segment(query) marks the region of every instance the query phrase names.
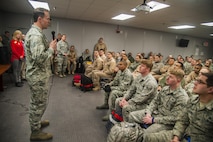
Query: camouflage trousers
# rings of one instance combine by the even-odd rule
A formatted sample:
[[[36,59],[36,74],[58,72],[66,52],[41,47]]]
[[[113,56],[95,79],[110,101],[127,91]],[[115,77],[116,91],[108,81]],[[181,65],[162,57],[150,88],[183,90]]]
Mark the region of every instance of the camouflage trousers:
[[[171,141],[173,137],[173,133],[172,130],[166,130],[168,131],[164,130],[156,133],[147,133],[143,135],[143,142],[169,142]]]
[[[116,124],[115,124],[110,131],[110,133],[109,133],[107,138],[107,142],[142,142],[142,139],[144,130],[136,123],[121,122]]]
[[[75,72],[76,68],[76,63],[77,65],[76,61],[74,61],[68,60],[67,63],[67,69],[69,73]],[[71,67],[72,65],[72,69],[71,71]]]
[[[152,133],[159,132],[165,130],[172,130],[174,126],[175,125],[169,125],[163,124],[153,123],[155,124],[151,124],[144,132],[144,134],[149,133],[147,134]],[[146,110],[144,109],[141,110],[130,112],[128,119],[128,122],[134,123],[133,122],[141,124],[143,124],[142,122],[143,116],[144,118],[146,114]],[[153,114],[154,118],[155,117],[158,116]],[[159,115],[158,117],[160,117]]]
[[[94,87],[100,87],[100,78],[111,78],[112,76],[107,74],[102,71],[98,71],[96,70],[92,72],[92,79]]]
[[[40,130],[41,124],[41,119],[45,111],[47,106],[48,96],[48,83],[49,79],[45,78],[44,80],[36,80],[32,78],[31,80],[29,79],[28,78],[28,82],[30,89],[30,94],[31,92],[30,101],[29,120],[31,128],[31,131],[36,131]]]
[[[57,71],[60,73],[64,73],[66,71],[67,67],[67,57],[65,56],[58,56],[57,58],[58,62]]]
[[[111,94],[107,94],[106,92],[105,97],[107,97],[109,101],[109,110],[111,111],[115,109],[115,103],[117,98],[123,97],[123,96],[125,93],[125,91],[115,90],[113,90],[109,93]]]
[[[143,140],[144,138],[143,142],[170,142],[173,138],[173,131],[171,130],[165,130],[155,133],[147,133],[143,135]],[[208,142],[212,141],[212,137],[213,136],[209,137],[205,135],[193,134],[194,135],[190,135],[190,141],[193,142]],[[183,138],[179,141],[182,142],[188,142],[188,139],[187,141],[186,137]]]
[[[91,65],[90,65],[86,67],[85,71],[85,75],[90,78],[92,77],[93,66]]]
[[[120,107],[119,102],[123,99],[121,98],[117,98],[115,102],[115,108],[116,112],[122,112],[123,120],[127,122],[131,122],[129,120],[129,116],[130,112],[138,110],[145,109],[146,105],[139,105],[131,104],[127,105],[122,108]]]

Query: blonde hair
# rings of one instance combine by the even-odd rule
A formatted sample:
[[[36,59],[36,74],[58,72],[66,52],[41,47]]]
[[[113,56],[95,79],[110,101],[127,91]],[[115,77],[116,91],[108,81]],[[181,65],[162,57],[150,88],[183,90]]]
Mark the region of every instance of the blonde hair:
[[[147,68],[151,69],[150,70],[151,72],[153,65],[152,61],[146,59],[142,59],[141,62],[143,64],[147,66]]]
[[[181,69],[175,69],[173,68],[169,70],[169,73],[176,76],[178,78],[182,80],[185,74],[185,72]]]
[[[16,38],[17,34],[20,34],[20,39],[22,35],[22,32],[20,30],[16,30],[13,34],[13,37],[11,37],[15,40],[17,40],[17,36]]]

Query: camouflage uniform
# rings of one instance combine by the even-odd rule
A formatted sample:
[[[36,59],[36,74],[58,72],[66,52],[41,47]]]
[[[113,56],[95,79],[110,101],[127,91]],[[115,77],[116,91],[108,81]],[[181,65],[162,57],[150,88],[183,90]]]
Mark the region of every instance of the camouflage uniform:
[[[213,126],[213,101],[212,101],[205,105],[200,103],[199,100],[198,95],[196,98],[196,96],[191,98],[187,105],[183,110],[179,116],[179,120],[176,123],[173,129],[173,131],[166,131],[144,135],[144,142],[149,142],[170,141],[173,137],[174,135],[178,136],[181,140],[183,142],[187,142],[187,140],[183,137],[186,136],[190,136],[191,140],[191,142],[209,142],[213,140],[213,134],[212,136]]]
[[[92,78],[94,87],[96,87],[100,88],[100,78],[103,77],[108,78],[112,78],[112,76],[114,72],[115,66],[116,68],[116,63],[114,59],[115,58],[110,58],[112,59],[106,59],[104,63],[103,70],[99,71],[93,71],[92,74]]]
[[[186,85],[184,89],[185,89],[189,97],[194,96],[192,95],[196,95],[193,93],[193,91],[195,80],[192,80],[191,82]]]
[[[57,49],[58,55],[57,53],[58,67],[58,71],[60,74],[64,74],[66,70],[67,66],[67,56],[63,55],[65,54],[69,54],[69,46],[67,42],[62,40],[60,40],[57,44]]]
[[[192,64],[186,61],[185,63],[184,61],[184,69],[185,75],[186,75],[190,74],[193,69],[192,65],[190,65]]]
[[[151,71],[153,75],[154,73],[154,75],[157,74],[157,75],[161,74],[160,71],[160,69],[165,65],[161,62],[155,62],[153,65],[153,67]]]
[[[185,79],[185,85],[186,85],[196,78],[196,76],[197,78],[199,74],[197,73],[194,72],[196,71],[191,71],[193,72],[189,73]]]
[[[153,115],[152,116],[156,122],[156,123],[153,124],[146,129],[145,133],[149,133],[158,132],[162,130],[167,130],[172,129],[177,119],[178,114],[180,113],[186,104],[188,100],[188,96],[184,89],[180,86],[176,89],[175,90],[171,90],[169,86],[165,86],[159,93],[151,102],[149,106],[145,107],[147,108],[142,110],[131,112],[129,116],[129,122],[134,122],[142,124],[142,118],[147,114]]]
[[[104,52],[105,53],[107,53],[107,47],[105,43],[97,43],[94,48],[94,51],[98,51],[102,49]]]
[[[158,83],[163,79],[165,79],[166,74],[170,71],[169,70],[173,68],[173,66],[169,65],[164,65],[160,70],[160,75],[157,77]]]
[[[142,63],[134,61],[135,62],[131,63],[129,67],[128,67],[131,72],[132,72]]]
[[[126,92],[130,86],[133,80],[133,77],[130,71],[128,70],[130,69],[126,69],[122,72],[120,69],[117,73],[115,77],[112,82],[109,83],[111,90],[110,94],[106,93],[105,95],[105,99],[106,101],[110,100],[109,103],[109,110],[111,113],[112,109],[115,109],[115,104],[116,98],[120,97],[124,97],[123,96]]]
[[[76,69],[76,63],[77,65],[76,60],[77,55],[75,51],[70,51],[67,56],[67,60],[68,58],[67,62],[67,66],[68,74],[72,73],[73,75],[74,73],[74,72]],[[71,63],[73,66],[71,71]]]
[[[131,63],[129,59],[125,60],[121,60],[123,61],[126,61],[127,63],[127,69],[131,64]]]
[[[40,125],[41,119],[41,118],[47,106],[48,92],[48,83],[50,75],[51,70],[50,69],[50,59],[54,51],[52,48],[49,48],[49,45],[47,40],[45,36],[40,28],[34,25],[33,24],[31,28],[26,35],[25,42],[26,64],[26,78],[30,87],[31,96],[30,101],[30,110],[29,119],[32,131],[36,131],[40,130],[41,124]]]
[[[213,64],[212,62],[209,68],[212,73],[213,71]]]
[[[100,56],[98,57],[94,60],[93,64],[86,67],[85,74],[86,76],[91,78],[92,76],[92,71],[95,70],[102,70],[103,68],[103,61],[101,57]]]
[[[160,74],[162,75],[166,73],[172,66],[168,65],[164,65],[160,70]]]
[[[100,56],[105,63],[105,60],[107,60],[107,58],[105,54],[101,55],[103,56]]]
[[[162,131],[154,133],[144,133],[143,136],[143,142],[170,142],[173,138],[173,134],[172,130],[162,130]],[[186,142],[188,141],[184,141],[182,142]]]
[[[149,104],[154,97],[156,93],[157,85],[157,83],[153,76],[150,74],[146,75],[148,76],[143,77],[140,75],[134,80],[131,86],[128,90],[126,94],[124,96],[125,100],[127,100],[129,104],[130,105],[127,105],[122,108],[119,105],[119,103],[122,98],[120,98],[116,99],[116,106],[115,110],[119,112],[122,109],[123,120],[128,121],[128,117],[129,113],[136,110],[143,109]]]
[[[137,67],[132,73],[134,79],[138,77],[136,76],[140,76],[141,75],[140,70],[140,65],[138,66]]]

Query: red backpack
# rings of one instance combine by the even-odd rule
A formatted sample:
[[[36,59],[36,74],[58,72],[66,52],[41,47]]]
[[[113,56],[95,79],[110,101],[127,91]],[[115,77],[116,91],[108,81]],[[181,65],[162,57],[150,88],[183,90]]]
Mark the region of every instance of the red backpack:
[[[77,73],[75,75],[74,73],[72,84],[74,86],[80,86],[81,82],[81,74]]]

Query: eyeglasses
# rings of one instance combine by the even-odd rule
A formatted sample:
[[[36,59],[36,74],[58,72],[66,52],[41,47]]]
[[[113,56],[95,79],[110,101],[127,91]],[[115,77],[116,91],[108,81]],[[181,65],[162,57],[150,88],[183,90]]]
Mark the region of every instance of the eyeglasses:
[[[195,83],[202,84],[208,84],[199,79],[197,79],[196,78]]]
[[[51,18],[47,18],[47,20],[51,21],[52,19]]]

